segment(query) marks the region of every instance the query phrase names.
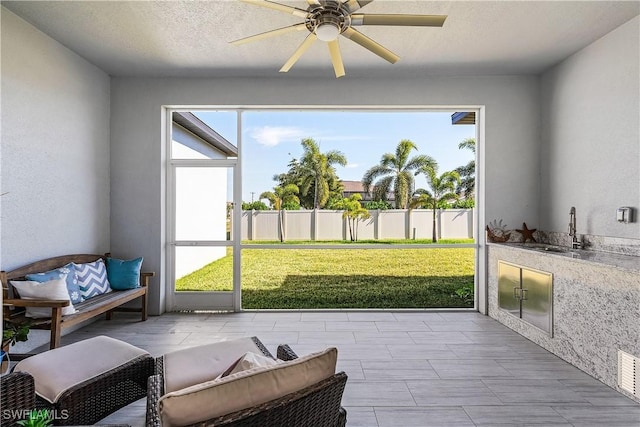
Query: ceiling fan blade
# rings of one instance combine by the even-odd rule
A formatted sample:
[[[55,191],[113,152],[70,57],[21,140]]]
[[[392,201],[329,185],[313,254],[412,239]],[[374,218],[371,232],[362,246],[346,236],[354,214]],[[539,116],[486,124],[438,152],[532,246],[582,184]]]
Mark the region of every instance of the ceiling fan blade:
[[[319,5],[321,4],[319,0],[307,0],[307,3],[312,6],[315,5]]]
[[[395,63],[399,60],[399,56],[398,56],[389,50],[353,28],[349,27],[341,34],[344,36],[355,42],[391,63]]]
[[[345,75],[344,65],[342,59],[338,41],[337,39],[332,41],[328,42],[328,45],[335,74],[337,79]]]
[[[305,10],[277,3],[267,0],[239,0],[247,3],[268,8],[297,16],[304,18],[308,17],[308,12]]]
[[[371,25],[404,26],[425,26],[442,27],[448,15],[424,15],[402,14],[353,14],[351,17],[351,25]]]
[[[283,66],[279,71],[282,72],[288,72],[298,60],[302,55],[311,45],[318,37],[313,33],[309,33],[309,34],[300,46],[296,50],[286,63]]]
[[[269,31],[229,42],[231,44],[235,45],[239,45],[247,43],[264,39],[270,37],[278,35],[285,34],[290,32],[303,30],[307,28],[305,23],[298,24]]]
[[[351,13],[365,6],[373,1],[374,0],[344,0],[343,4],[349,11]]]

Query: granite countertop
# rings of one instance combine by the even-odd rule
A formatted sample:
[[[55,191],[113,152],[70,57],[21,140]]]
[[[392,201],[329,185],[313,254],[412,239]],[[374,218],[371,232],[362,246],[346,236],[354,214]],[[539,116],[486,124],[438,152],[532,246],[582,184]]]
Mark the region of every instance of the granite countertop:
[[[491,246],[506,247],[524,251],[533,251],[537,253],[556,257],[567,258],[573,261],[581,263],[605,265],[640,273],[640,257],[613,253],[579,249],[573,249],[565,247],[539,243],[487,243]]]

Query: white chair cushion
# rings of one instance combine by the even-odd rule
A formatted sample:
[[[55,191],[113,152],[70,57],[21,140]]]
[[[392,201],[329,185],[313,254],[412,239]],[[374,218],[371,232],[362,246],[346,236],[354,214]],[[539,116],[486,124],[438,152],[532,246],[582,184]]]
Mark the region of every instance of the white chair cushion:
[[[235,362],[247,352],[262,353],[260,349],[251,338],[243,338],[227,341],[223,341],[205,345],[178,350],[164,354],[164,379],[165,393],[179,390],[214,379],[227,370],[230,365]]]
[[[159,411],[163,427],[186,425],[196,423],[258,405],[300,390],[334,375],[337,358],[337,348],[330,348],[322,352],[315,353],[286,362],[267,367],[259,367],[239,372],[217,380],[209,381],[166,394],[159,399]]]
[[[102,374],[149,353],[139,348],[119,340],[104,336],[98,336],[62,347],[44,352],[27,358],[19,362],[15,367],[15,371],[27,372],[34,378],[36,393],[43,398],[51,403],[55,403],[64,392],[77,385],[89,379]]]

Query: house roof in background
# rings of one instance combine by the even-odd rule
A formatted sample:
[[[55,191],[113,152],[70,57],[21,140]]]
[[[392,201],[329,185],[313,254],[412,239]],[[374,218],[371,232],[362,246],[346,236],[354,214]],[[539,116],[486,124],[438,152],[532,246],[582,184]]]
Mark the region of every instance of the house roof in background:
[[[228,157],[237,157],[238,153],[237,147],[230,142],[211,128],[200,119],[192,113],[188,112],[174,112],[172,117],[173,121],[200,138],[210,145],[223,153]]]
[[[358,192],[365,193],[365,191],[363,185],[361,181],[354,181],[342,180],[341,182],[343,186],[343,192],[352,192],[350,193]]]
[[[476,122],[475,112],[457,112],[451,115],[452,125],[460,125],[475,124]]]
[[[277,72],[304,39],[306,31],[295,32],[239,46],[230,45],[229,41],[301,22],[295,16],[233,0],[181,1],[63,1],[2,1],[2,5],[113,76],[172,77],[312,77],[335,81],[329,53],[323,42],[316,42],[286,75]],[[359,76],[401,76],[538,74],[640,14],[640,1],[468,1],[376,0],[361,9],[362,13],[448,14],[443,28],[374,26],[357,27],[365,34],[400,56],[399,62],[392,65],[346,38],[339,39],[348,79]],[[303,0],[281,0],[286,4],[306,9],[308,3]]]

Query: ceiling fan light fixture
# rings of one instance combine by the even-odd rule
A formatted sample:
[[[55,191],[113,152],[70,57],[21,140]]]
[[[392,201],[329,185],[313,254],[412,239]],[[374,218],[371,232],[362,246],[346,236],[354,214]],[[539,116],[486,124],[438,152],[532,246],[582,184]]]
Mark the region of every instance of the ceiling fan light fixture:
[[[327,42],[332,41],[336,39],[340,33],[340,29],[339,26],[332,22],[323,22],[318,25],[315,29],[315,34],[319,40]]]

